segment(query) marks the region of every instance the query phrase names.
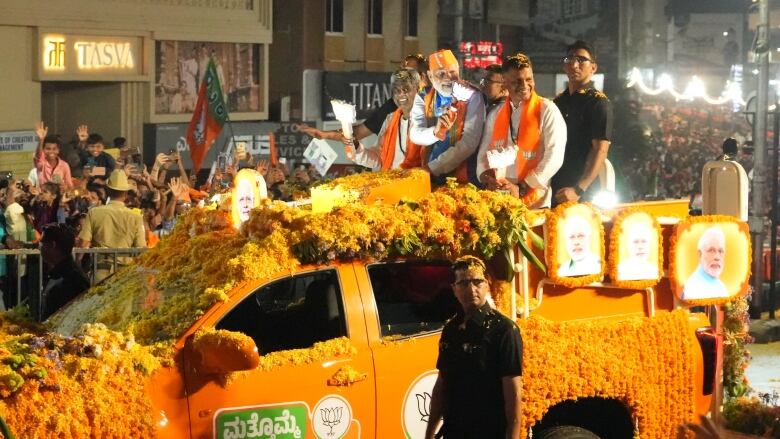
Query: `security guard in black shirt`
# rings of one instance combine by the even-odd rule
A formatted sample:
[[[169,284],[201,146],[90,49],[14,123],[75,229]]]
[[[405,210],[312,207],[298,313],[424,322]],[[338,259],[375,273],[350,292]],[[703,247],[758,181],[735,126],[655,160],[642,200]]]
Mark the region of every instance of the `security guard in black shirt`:
[[[485,278],[485,265],[478,258],[467,256],[456,261],[453,267],[455,278],[453,288],[462,310],[445,324],[440,341],[437,367],[439,374],[433,392],[426,438],[442,437],[446,439],[473,438],[494,439],[519,438],[520,433],[522,354],[522,341],[519,329],[514,322],[491,307],[487,300],[489,292],[488,282]],[[443,416],[444,424],[436,436],[436,429]]]
[[[590,45],[582,41],[577,41],[567,48],[567,55],[564,59],[564,69],[568,77],[568,88],[554,99],[566,122],[568,135],[563,165],[552,179],[553,205],[569,201],[579,201],[591,187],[607,157],[612,133],[613,118],[611,105],[606,95],[594,88],[592,78],[597,69],[595,53]]]

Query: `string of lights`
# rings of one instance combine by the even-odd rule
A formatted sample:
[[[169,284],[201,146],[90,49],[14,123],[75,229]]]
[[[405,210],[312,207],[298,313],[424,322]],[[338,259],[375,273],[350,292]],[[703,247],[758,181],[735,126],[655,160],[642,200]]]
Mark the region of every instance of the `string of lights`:
[[[633,68],[629,74],[627,87],[635,86],[641,91],[646,94],[657,95],[667,92],[675,98],[679,100],[690,100],[701,99],[710,104],[717,105],[722,105],[731,102],[741,106],[746,104],[742,96],[742,90],[740,85],[732,81],[727,81],[721,96],[714,98],[707,94],[704,82],[696,76],[692,77],[682,92],[677,91],[674,87],[674,81],[671,75],[667,73],[663,73],[658,77],[657,84],[657,88],[653,88],[645,83],[644,79],[641,72],[638,68]]]

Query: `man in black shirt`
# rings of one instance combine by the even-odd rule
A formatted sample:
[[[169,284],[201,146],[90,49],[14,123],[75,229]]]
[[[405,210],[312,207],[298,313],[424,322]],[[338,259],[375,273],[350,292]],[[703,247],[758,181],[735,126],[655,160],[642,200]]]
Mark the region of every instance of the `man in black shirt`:
[[[453,289],[462,309],[444,325],[440,341],[437,367],[439,374],[433,390],[426,439],[434,438],[439,421],[444,417],[444,424],[440,432],[445,439],[472,438],[493,439],[520,438],[521,391],[522,387],[522,341],[519,329],[515,323],[492,308],[488,302],[489,286],[485,276],[485,264],[478,258],[467,256],[457,260],[453,266],[455,277]]]
[[[597,70],[596,55],[592,47],[583,41],[577,41],[567,48],[567,55],[564,59],[564,69],[568,77],[568,85],[566,90],[554,99],[566,122],[568,135],[563,165],[552,179],[553,205],[569,201],[580,201],[590,188],[605,162],[609,148],[612,132],[613,118],[611,105],[605,94],[595,89],[591,79]]]
[[[480,90],[482,91],[485,102],[486,112],[488,115],[493,109],[498,107],[505,102],[508,96],[508,92],[503,85],[503,70],[501,65],[495,64],[490,64],[485,69],[486,73],[480,82]]]
[[[90,287],[90,282],[79,266],[75,263],[71,254],[75,241],[75,233],[70,227],[63,224],[49,224],[44,227],[40,243],[40,250],[42,258],[49,268],[44,283],[43,297],[44,303],[42,319],[46,319],[64,305]]]

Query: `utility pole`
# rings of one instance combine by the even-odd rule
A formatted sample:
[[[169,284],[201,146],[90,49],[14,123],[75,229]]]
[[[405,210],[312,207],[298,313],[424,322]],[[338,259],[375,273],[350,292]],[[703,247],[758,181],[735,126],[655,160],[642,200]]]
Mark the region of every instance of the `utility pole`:
[[[759,72],[758,77],[757,102],[753,136],[754,148],[754,162],[752,188],[752,213],[749,219],[749,226],[752,238],[753,258],[753,293],[750,310],[750,317],[755,318],[759,317],[762,310],[763,280],[763,241],[766,218],[764,210],[767,205],[764,195],[764,188],[767,180],[766,153],[769,65],[769,0],[759,0],[759,18],[756,29],[756,44],[754,49]],[[770,171],[777,173],[776,168]]]

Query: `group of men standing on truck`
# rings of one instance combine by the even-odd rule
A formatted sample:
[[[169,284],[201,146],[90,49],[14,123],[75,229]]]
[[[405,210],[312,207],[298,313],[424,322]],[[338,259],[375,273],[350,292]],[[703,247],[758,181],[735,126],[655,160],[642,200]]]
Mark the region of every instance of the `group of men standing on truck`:
[[[443,183],[448,176],[492,190],[501,190],[521,198],[531,207],[547,207],[568,201],[578,201],[588,197],[595,188],[593,184],[604,164],[609,147],[613,120],[610,102],[604,94],[595,88],[592,79],[597,70],[596,55],[591,45],[583,41],[577,41],[568,47],[562,62],[568,78],[567,88],[552,101],[536,93],[531,59],[521,53],[506,58],[500,68],[501,87],[507,96],[503,100],[484,95],[482,91],[499,81],[491,74],[482,82],[488,84],[482,90],[460,79],[460,67],[451,50],[440,50],[425,58],[419,54],[407,56],[401,69],[393,73],[391,80],[393,97],[353,130],[355,137],[348,139],[336,131],[326,132],[304,127],[312,136],[343,141],[351,157],[356,163],[379,170],[420,167],[430,172],[434,183]],[[375,146],[364,145],[359,141],[372,133],[379,135]],[[509,151],[509,160],[493,159]]]

